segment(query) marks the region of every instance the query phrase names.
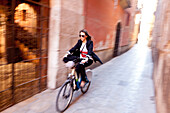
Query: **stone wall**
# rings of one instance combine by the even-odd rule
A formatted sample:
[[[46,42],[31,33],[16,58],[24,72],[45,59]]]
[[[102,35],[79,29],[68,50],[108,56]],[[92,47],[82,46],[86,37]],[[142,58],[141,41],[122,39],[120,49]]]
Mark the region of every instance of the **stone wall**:
[[[157,111],[157,113],[169,113],[170,111],[170,87],[169,89],[170,83],[170,36],[170,31],[169,33],[170,27],[170,8],[169,10],[170,5],[170,1],[168,0],[158,0],[158,4],[156,13],[155,14],[156,17],[155,24],[153,31],[153,36],[152,34],[153,39],[152,44],[152,52],[154,64],[154,71],[153,75],[156,91],[155,90],[156,95]]]

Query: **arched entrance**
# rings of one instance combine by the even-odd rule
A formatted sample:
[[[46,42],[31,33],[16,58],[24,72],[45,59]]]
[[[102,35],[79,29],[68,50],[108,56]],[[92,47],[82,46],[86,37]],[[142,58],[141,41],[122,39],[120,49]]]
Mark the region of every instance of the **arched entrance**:
[[[120,21],[117,25],[116,32],[115,43],[114,48],[113,57],[117,56],[118,54],[119,43],[121,30],[121,26]]]

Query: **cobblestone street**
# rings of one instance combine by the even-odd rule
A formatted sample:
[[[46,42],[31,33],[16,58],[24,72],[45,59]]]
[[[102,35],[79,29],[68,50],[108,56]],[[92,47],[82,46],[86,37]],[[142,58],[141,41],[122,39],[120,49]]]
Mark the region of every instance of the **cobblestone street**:
[[[155,99],[153,82],[152,77],[152,72],[153,66],[151,54],[151,49],[144,46],[136,45],[125,53],[119,56],[114,58],[106,63],[94,69],[93,70],[93,74],[92,83],[87,93],[83,95],[80,91],[74,92],[74,94],[72,102],[68,109],[64,113],[156,113]],[[47,90],[28,99],[3,111],[2,113],[56,113],[55,102],[58,89],[54,90]]]

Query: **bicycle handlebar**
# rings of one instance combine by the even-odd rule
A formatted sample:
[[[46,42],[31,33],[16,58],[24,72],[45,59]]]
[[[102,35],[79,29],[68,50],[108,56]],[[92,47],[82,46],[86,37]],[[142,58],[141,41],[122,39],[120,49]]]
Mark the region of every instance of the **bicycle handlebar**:
[[[75,59],[72,61],[75,63],[81,62],[83,59],[79,57]]]

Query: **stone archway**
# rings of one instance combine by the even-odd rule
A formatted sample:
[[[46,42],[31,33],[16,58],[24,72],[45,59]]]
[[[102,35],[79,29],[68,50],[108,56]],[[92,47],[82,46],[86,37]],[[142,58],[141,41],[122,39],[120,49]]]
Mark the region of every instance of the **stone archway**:
[[[34,28],[37,28],[37,13],[35,9],[34,11],[34,7],[27,3],[22,3],[18,5],[15,9],[14,20],[15,24],[16,24],[21,27],[28,32],[32,34],[36,34],[36,30],[38,30]]]

